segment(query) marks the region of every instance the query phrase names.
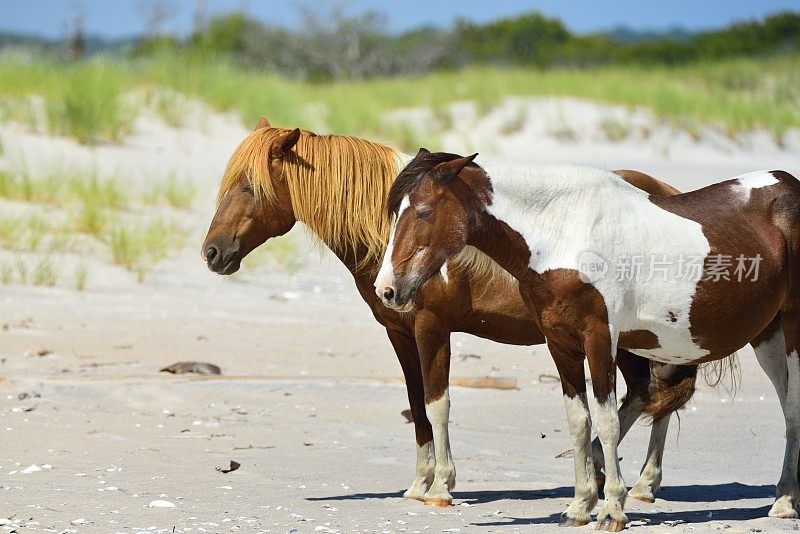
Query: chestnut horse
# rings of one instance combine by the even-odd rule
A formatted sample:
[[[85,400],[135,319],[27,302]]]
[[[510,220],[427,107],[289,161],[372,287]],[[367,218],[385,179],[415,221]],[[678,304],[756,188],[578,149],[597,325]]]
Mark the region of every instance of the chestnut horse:
[[[515,280],[473,248],[464,253],[420,292],[417,313],[398,313],[383,306],[372,288],[388,238],[390,222],[383,205],[403,159],[411,159],[390,148],[367,140],[341,136],[319,136],[307,131],[271,127],[264,117],[232,155],[220,187],[217,209],[203,246],[203,255],[210,269],[223,275],[237,271],[243,257],[268,239],[286,234],[299,220],[336,255],[352,273],[359,292],[378,322],[384,326],[401,365],[414,421],[417,447],[416,477],[404,497],[441,505],[449,504],[456,477],[448,440],[449,398],[450,332],[459,331],[509,344],[538,345],[546,341],[524,305]],[[682,406],[693,394],[696,368],[692,365],[676,376],[655,380],[651,390],[648,361],[621,351],[617,362],[629,389],[620,411],[624,433],[645,410],[654,420],[646,463],[633,495],[651,503],[661,483],[661,462],[670,412]],[[676,190],[648,176],[632,171],[620,171],[621,175],[635,185],[653,193],[673,194]],[[597,477],[602,481],[602,449],[595,442]]]
[[[476,246],[517,278],[524,299],[547,342],[561,378],[571,437],[575,448],[575,497],[562,517],[562,525],[586,525],[598,498],[590,445],[591,424],[584,373],[584,359],[588,361],[600,439],[605,457],[605,501],[597,517],[597,527],[616,532],[628,522],[623,510],[627,492],[619,470],[617,451],[620,429],[614,386],[614,360],[625,350],[665,364],[694,364],[721,359],[750,343],[779,395],[786,422],[786,452],[771,516],[797,518],[800,415],[800,181],[784,171],[752,173],[689,193],[667,196],[647,195],[610,171],[573,165],[524,167],[494,163],[485,170],[468,157],[422,151],[404,169],[391,189],[388,206],[397,216],[375,291],[395,310],[410,310],[421,287],[468,246]],[[634,258],[643,258],[630,270]]]

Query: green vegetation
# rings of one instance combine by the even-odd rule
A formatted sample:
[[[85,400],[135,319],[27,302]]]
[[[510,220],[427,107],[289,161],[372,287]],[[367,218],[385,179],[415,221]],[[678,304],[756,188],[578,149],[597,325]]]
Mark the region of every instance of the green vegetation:
[[[177,223],[160,218],[148,220],[139,207],[143,204],[164,205],[179,209],[188,209],[195,195],[195,188],[189,183],[170,176],[140,198],[132,191],[126,191],[116,176],[102,177],[95,171],[50,173],[36,178],[24,169],[0,171],[0,198],[25,202],[45,207],[46,212],[39,210],[29,215],[0,215],[0,248],[17,252],[45,252],[49,254],[30,270],[22,257],[18,256],[13,268],[8,264],[0,264],[0,278],[9,283],[16,268],[16,279],[21,283],[31,282],[37,285],[51,285],[57,282],[57,270],[49,255],[54,252],[80,252],[107,247],[114,263],[136,273],[137,279],[142,280],[149,269],[167,256],[170,250],[181,246],[186,237],[185,232]],[[75,270],[74,279],[76,288],[81,289],[85,286],[88,274],[84,265]]]
[[[154,180],[154,185],[142,194],[141,199],[144,203],[155,206],[160,205],[167,205],[179,209],[186,209],[190,208],[196,196],[197,192],[196,187],[188,180],[180,180],[174,173],[170,173],[167,177],[162,180]]]
[[[11,283],[13,279],[13,266],[5,260],[0,263],[0,281],[3,285],[7,285]]]
[[[627,124],[615,118],[606,118],[600,121],[599,126],[600,129],[608,140],[614,142],[620,142],[630,136],[630,126]]]
[[[17,273],[17,277],[20,283],[24,284],[27,283],[29,270],[27,265],[24,260],[21,256],[17,255],[15,259],[14,266]]]
[[[93,144],[101,140],[117,141],[129,133],[134,116],[132,110],[127,108],[122,98],[122,86],[112,70],[102,63],[91,63],[73,67],[76,71],[64,85],[62,94],[57,98],[47,101],[47,114],[50,127],[53,131],[75,137],[78,141],[89,144]]]
[[[185,236],[181,230],[173,223],[169,223],[159,218],[148,222],[140,222],[136,224],[117,225],[110,232],[109,248],[113,263],[136,273],[138,281],[142,281],[148,270],[166,257],[171,247],[176,248],[180,246]]]
[[[476,67],[458,71],[440,72],[417,77],[317,84],[289,80],[276,75],[239,69],[231,61],[193,62],[181,56],[164,55],[147,61],[120,63],[97,61],[74,66],[45,62],[23,63],[12,61],[0,61],[0,99],[34,93],[57,102],[64,98],[65,82],[77,76],[93,76],[94,68],[102,73],[99,80],[113,79],[116,86],[131,90],[143,85],[167,88],[206,101],[217,109],[238,111],[246,121],[253,122],[263,113],[276,125],[303,125],[318,121],[308,105],[322,106],[325,125],[334,132],[383,138],[410,149],[435,139],[420,139],[402,128],[385,123],[385,113],[398,108],[418,106],[442,107],[455,100],[472,100],[482,109],[489,109],[506,96],[563,95],[650,109],[659,117],[681,124],[691,121],[714,125],[732,135],[758,127],[766,128],[780,141],[787,128],[800,126],[800,56],[775,57],[770,59],[737,59],[672,67],[612,66],[593,69],[548,69]],[[0,196],[6,185],[0,173]]]
[[[246,16],[240,12],[220,15],[212,19],[207,27],[183,41],[172,36],[141,40],[132,55],[139,58],[174,52],[196,60],[226,58],[249,70],[260,69],[311,82],[416,75],[443,69],[458,69],[483,65],[499,65],[533,67],[596,66],[617,64],[672,65],[740,57],[761,57],[772,54],[800,52],[800,13],[788,11],[770,15],[761,20],[739,21],[725,28],[695,33],[682,31],[644,33],[622,28],[611,32],[579,35],[571,33],[561,21],[534,11],[483,23],[460,19],[449,28],[421,27],[398,34],[388,31],[385,18],[375,11],[348,17],[340,8],[327,11],[301,9],[300,25],[294,29],[277,27]]]
[[[276,268],[290,276],[295,274],[304,266],[304,261],[298,249],[298,243],[291,234],[278,239],[272,239],[254,250],[244,258],[243,263],[247,271],[262,267]]]
[[[85,289],[88,279],[88,268],[85,263],[80,262],[76,267],[74,271],[74,284],[75,288],[79,291],[83,291]]]
[[[56,266],[53,261],[49,256],[45,256],[38,261],[35,266],[32,275],[32,280],[33,285],[39,285],[53,287],[56,283],[58,278]]]

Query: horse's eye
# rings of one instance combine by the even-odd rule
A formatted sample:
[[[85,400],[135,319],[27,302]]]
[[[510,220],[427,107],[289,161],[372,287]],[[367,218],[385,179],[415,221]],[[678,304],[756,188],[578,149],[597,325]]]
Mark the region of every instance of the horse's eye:
[[[427,220],[431,215],[433,211],[434,210],[428,209],[421,209],[417,211],[417,217],[422,220]]]
[[[253,189],[251,183],[246,181],[242,185],[242,192],[252,195],[254,194]]]

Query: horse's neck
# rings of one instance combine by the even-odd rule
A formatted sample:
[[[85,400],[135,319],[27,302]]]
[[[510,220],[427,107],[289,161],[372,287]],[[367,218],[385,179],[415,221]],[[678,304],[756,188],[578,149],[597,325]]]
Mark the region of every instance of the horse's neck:
[[[518,280],[524,280],[527,275],[527,271],[530,264],[531,252],[521,235],[506,223],[485,212],[480,223],[480,230],[473,235],[468,242],[490,258]]]

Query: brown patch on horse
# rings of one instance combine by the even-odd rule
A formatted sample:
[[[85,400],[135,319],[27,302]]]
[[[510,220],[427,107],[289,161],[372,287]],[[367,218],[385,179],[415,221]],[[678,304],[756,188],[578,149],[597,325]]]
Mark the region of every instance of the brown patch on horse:
[[[792,187],[800,189],[795,179],[787,173],[779,183],[768,187],[752,188],[746,201],[737,180],[731,180],[679,196],[651,196],[650,200],[661,208],[700,224],[712,250],[704,260],[704,278],[699,281],[690,308],[690,332],[695,343],[710,354],[692,363],[704,363],[729,355],[758,336],[770,322],[786,297],[788,291],[789,273],[786,266],[790,240],[800,230],[800,218],[795,203],[785,205],[782,200]],[[761,257],[757,280],[744,279],[740,281],[733,275],[737,260],[740,255],[744,258]],[[720,257],[732,259],[728,280],[707,276]],[[747,228],[752,230],[741,234],[729,231],[733,227]],[[744,209],[731,210],[731,206],[740,205],[746,202]]]
[[[656,349],[661,347],[657,336],[652,332],[648,330],[633,330],[629,331],[621,332],[618,339],[618,346],[624,348],[631,350],[642,349]]]
[[[531,301],[531,308],[538,316],[540,326],[548,341],[549,346],[559,348],[552,354],[559,371],[575,367],[573,359],[579,360],[582,373],[584,354],[588,359],[593,352],[611,352],[611,342],[605,301],[599,291],[592,285],[583,281],[581,273],[572,269],[559,268],[537,273],[528,268],[530,282],[524,285]],[[604,358],[594,367],[590,366],[594,395],[598,402],[604,403],[615,388],[616,367],[612,358]],[[575,383],[577,376],[567,377],[567,382]],[[581,332],[584,336],[576,337],[575,332]]]

